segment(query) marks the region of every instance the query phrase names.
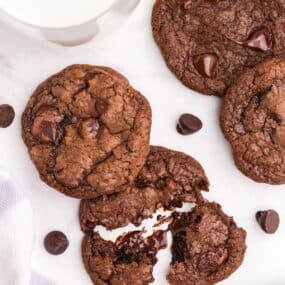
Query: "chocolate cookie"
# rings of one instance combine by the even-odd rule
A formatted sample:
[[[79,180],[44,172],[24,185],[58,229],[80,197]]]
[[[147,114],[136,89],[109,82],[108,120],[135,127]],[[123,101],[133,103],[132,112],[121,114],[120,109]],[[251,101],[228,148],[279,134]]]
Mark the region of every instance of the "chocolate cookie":
[[[94,284],[99,285],[105,285],[109,284],[116,285],[146,285],[152,283],[154,280],[152,272],[153,268],[157,261],[156,257],[158,250],[165,247],[165,243],[161,244],[161,234],[152,236],[148,238],[144,239],[140,231],[134,231],[119,237],[115,243],[102,239],[97,232],[86,235],[82,244],[82,251],[83,261],[86,269]],[[159,235],[159,242],[155,241]]]
[[[168,209],[182,206],[182,202],[198,202],[202,200],[200,191],[208,191],[209,183],[204,171],[200,164],[194,159],[186,154],[161,147],[156,147],[152,146],[148,157],[145,164],[134,183],[127,191],[95,199],[87,200],[82,200],[80,208],[80,221],[81,227],[84,232],[92,231],[96,225],[102,225],[109,229],[112,229],[125,226],[130,223],[137,225],[141,223],[143,219],[151,217],[156,210],[161,207]]]
[[[283,0],[198,0],[156,0],[153,10],[152,23],[154,37],[170,70],[187,86],[192,89],[208,95],[214,95],[223,96],[226,90],[246,68],[252,67],[270,57],[281,54],[285,51],[285,5]]]
[[[149,150],[149,138],[151,122],[151,110],[147,101],[140,93],[133,89],[124,77],[110,68],[85,65],[73,65],[46,80],[36,90],[30,99],[22,117],[22,132],[24,140],[29,150],[30,155],[38,170],[42,179],[50,186],[67,195],[78,198],[90,198],[121,191],[132,183],[144,163]]]
[[[242,229],[237,227],[232,218],[223,213],[219,204],[214,203],[208,203],[195,207],[191,212],[185,213],[174,213],[173,218],[174,219],[170,227],[173,235],[172,254],[172,260],[169,273],[167,277],[170,284],[176,285],[212,285],[229,277],[241,264],[243,260],[246,248],[245,242],[246,236],[246,232]]]
[[[285,182],[285,91],[285,56],[267,61],[244,73],[228,91],[225,97],[220,116],[221,125],[225,136],[232,146],[235,162],[239,169],[247,176],[258,182],[273,184],[284,184]]]

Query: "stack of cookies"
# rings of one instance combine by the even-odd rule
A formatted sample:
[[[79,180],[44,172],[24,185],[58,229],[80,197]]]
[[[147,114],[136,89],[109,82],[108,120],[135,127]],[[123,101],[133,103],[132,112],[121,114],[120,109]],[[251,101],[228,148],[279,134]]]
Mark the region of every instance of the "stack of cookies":
[[[166,232],[154,230],[152,236],[144,237],[142,230],[124,234],[114,242],[104,240],[96,229],[99,224],[111,230],[131,224],[138,226],[144,219],[149,218],[159,209],[169,210],[173,212],[169,219],[169,229],[173,235],[172,258],[167,279],[170,284],[214,284],[228,277],[241,265],[244,256],[246,232],[242,229],[237,227],[233,219],[224,213],[218,204],[207,202],[201,192],[209,190],[209,182],[201,165],[193,158],[183,153],[156,146],[149,146],[151,123],[151,109],[147,100],[137,91],[131,87],[127,79],[117,72],[109,68],[86,65],[73,65],[50,77],[37,88],[28,103],[22,117],[23,138],[28,148],[31,158],[40,174],[41,179],[53,188],[71,197],[82,199],[80,207],[80,226],[85,235],[82,246],[82,254],[85,267],[95,285],[108,284],[121,285],[148,284],[154,281],[153,268],[157,261],[156,252],[167,245]],[[191,212],[179,213],[174,210],[181,207],[184,202],[196,204]]]
[[[154,37],[170,70],[188,87],[203,94],[220,96],[224,98],[220,116],[221,127],[226,138],[231,144],[236,165],[246,176],[258,182],[273,184],[285,184],[285,55],[285,1],[279,0],[156,0],[153,11],[152,24]]]

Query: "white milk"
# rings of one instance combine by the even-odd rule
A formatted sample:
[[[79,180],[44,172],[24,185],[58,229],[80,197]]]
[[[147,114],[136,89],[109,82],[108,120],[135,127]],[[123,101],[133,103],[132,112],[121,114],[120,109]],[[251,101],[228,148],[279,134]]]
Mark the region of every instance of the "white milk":
[[[14,17],[22,21],[33,25],[50,28],[62,28],[81,24],[91,20],[105,11],[116,1],[114,0],[0,0],[0,7]]]

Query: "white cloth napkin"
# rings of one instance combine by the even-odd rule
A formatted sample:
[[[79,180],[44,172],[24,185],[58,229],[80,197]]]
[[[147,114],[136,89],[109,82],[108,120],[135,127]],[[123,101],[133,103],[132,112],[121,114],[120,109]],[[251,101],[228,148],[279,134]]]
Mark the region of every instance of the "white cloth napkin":
[[[33,241],[33,235],[32,212],[30,204],[26,198],[21,188],[12,181],[8,175],[0,170],[0,285],[54,285],[52,283],[41,276],[31,271],[30,261]]]

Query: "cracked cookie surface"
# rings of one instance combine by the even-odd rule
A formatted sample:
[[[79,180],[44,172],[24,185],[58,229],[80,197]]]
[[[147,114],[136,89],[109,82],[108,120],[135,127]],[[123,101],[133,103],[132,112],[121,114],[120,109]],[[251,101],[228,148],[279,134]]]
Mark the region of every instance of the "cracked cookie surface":
[[[161,147],[151,146],[150,151],[145,164],[139,173],[132,187],[123,192],[95,199],[85,200],[81,200],[80,213],[80,219],[81,229],[85,232],[92,231],[96,225],[102,225],[109,229],[113,229],[125,226],[131,223],[138,225],[146,218],[150,218],[157,209],[162,207],[169,210],[177,207],[181,207],[183,202],[192,202],[196,203],[202,200],[201,191],[208,191],[209,183],[205,173],[201,165],[194,159],[186,154]]]
[[[246,248],[245,241],[246,237],[246,233],[242,228],[238,228],[232,218],[228,216],[221,210],[221,206],[215,203],[206,203],[203,205],[196,206],[191,212],[179,213],[177,212],[173,214],[173,221],[170,226],[173,237],[172,250],[172,260],[167,278],[170,284],[176,285],[213,285],[229,277],[241,264],[243,260]]]
[[[252,67],[270,57],[282,54],[285,50],[285,0],[279,0],[204,0],[156,0],[153,10],[152,23],[154,37],[170,70],[187,86],[192,89],[205,94],[223,96],[226,90],[246,68]]]
[[[138,231],[130,232],[118,237],[115,242],[105,240],[96,232],[88,234],[84,237],[82,245],[82,256],[85,267],[94,284],[99,285],[148,285],[154,281],[153,274],[153,268],[157,261],[156,257],[158,250],[166,246],[165,242],[160,244],[161,241],[156,239],[155,234],[147,238],[142,238],[142,232]]]
[[[232,146],[235,162],[238,167],[245,175],[258,182],[273,184],[285,184],[285,76],[285,57],[280,57],[265,61],[265,62],[245,72],[228,91],[224,99],[220,117],[221,126],[225,136]]]
[[[110,68],[87,65],[72,65],[51,77],[41,84],[32,95],[22,116],[22,134],[24,141],[28,148],[31,158],[40,174],[41,179],[50,186],[67,195],[78,198],[90,198],[121,191],[132,183],[144,163],[149,150],[149,138],[151,122],[151,109],[146,99],[138,92],[132,88],[127,80],[120,74]]]

